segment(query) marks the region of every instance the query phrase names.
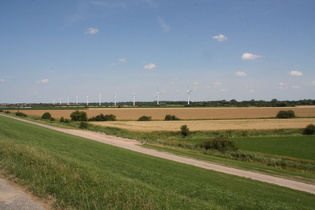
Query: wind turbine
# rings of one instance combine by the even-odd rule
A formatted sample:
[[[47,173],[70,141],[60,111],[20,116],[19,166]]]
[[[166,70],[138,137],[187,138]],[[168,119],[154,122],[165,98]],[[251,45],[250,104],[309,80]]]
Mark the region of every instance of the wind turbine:
[[[116,107],[117,99],[117,95],[118,94],[114,93],[114,104]]]
[[[159,105],[159,97],[161,94],[159,91],[158,87],[157,90],[156,95],[157,105]]]
[[[135,102],[136,98],[135,100],[136,93],[134,91],[133,96],[133,106],[135,106]]]
[[[99,95],[99,106],[101,106],[101,92]]]
[[[67,98],[67,104],[69,107],[69,95]]]
[[[61,105],[61,100],[62,98],[60,96],[59,101],[60,107]]]
[[[55,105],[55,99],[53,99],[53,105]]]
[[[190,94],[192,90],[188,88],[190,87],[188,85],[187,90],[187,104],[190,105]]]
[[[87,107],[89,105],[89,101],[88,100],[89,96],[86,96],[87,103]]]
[[[80,97],[76,96],[76,105],[78,105],[78,98]]]

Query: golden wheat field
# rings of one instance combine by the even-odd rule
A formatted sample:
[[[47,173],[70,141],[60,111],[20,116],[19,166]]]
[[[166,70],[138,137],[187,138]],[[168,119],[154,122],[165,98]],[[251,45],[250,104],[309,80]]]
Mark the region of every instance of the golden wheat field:
[[[268,118],[275,117],[277,113],[281,110],[293,110],[298,117],[315,117],[315,106],[302,106],[298,107],[263,107],[229,108],[99,108],[84,110],[87,114],[89,118],[103,113],[104,115],[109,114],[113,114],[117,116],[117,120],[136,120],[140,117],[144,115],[151,116],[153,120],[163,120],[165,116],[169,114],[174,115],[179,118],[185,120],[196,120],[219,119],[240,119],[263,118]],[[28,115],[35,116],[40,116],[46,112],[50,112],[52,116],[56,119],[60,119],[62,117],[66,118],[70,118],[70,114],[76,110],[21,110]]]
[[[294,119],[260,119],[220,120],[198,120],[176,121],[118,121],[96,122],[92,122],[93,124],[98,125],[109,127],[116,127],[130,130],[139,131],[179,131],[182,125],[187,125],[191,131],[197,131],[204,130],[202,131],[219,130],[239,130],[262,129],[274,129],[297,128],[304,128],[310,124],[315,124],[315,118],[298,118]]]

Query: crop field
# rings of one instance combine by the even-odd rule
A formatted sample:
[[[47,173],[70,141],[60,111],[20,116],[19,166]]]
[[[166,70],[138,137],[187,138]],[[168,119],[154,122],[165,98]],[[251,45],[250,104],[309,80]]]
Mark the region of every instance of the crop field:
[[[69,135],[11,119],[0,117],[0,168],[7,172],[9,176],[15,176],[17,182],[21,183],[38,196],[43,198],[52,197],[56,209],[313,209],[315,196],[311,194],[252,180],[207,170],[154,157]]]
[[[144,115],[151,116],[153,120],[163,120],[166,115],[174,115],[179,118],[185,120],[195,120],[218,119],[239,119],[262,118],[270,118],[275,117],[280,110],[293,110],[298,117],[315,117],[315,106],[301,106],[299,107],[269,107],[227,108],[98,108],[83,110],[87,113],[88,117],[92,117],[103,113],[104,115],[109,114],[113,114],[117,116],[117,120],[136,120],[140,117]],[[21,112],[25,113],[32,116],[40,116],[46,112],[50,112],[52,116],[57,119],[62,118],[60,117],[70,118],[70,114],[76,110],[21,110]]]
[[[286,136],[282,137],[265,137],[243,138],[237,138],[235,139],[240,149],[252,152],[257,152],[266,154],[282,156],[302,159],[307,160],[315,161],[315,136]]]
[[[297,118],[295,119],[252,119],[230,120],[198,120],[176,121],[113,121],[95,122],[91,122],[92,124],[97,125],[111,127],[116,127],[136,131],[143,131],[147,132],[154,131],[178,131],[181,126],[185,124],[188,126],[191,131],[200,131],[223,130],[246,130],[257,129],[261,130],[266,129],[277,129],[300,128],[304,128],[310,124],[315,124],[315,118]]]

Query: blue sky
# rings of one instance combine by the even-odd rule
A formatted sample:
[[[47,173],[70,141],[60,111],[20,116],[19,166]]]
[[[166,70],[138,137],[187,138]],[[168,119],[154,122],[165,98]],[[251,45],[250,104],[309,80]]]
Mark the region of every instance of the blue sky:
[[[0,103],[44,103],[59,102],[60,98],[64,104],[68,99],[73,102],[78,98],[83,103],[89,95],[89,101],[98,101],[101,92],[102,101],[112,102],[116,92],[118,101],[132,101],[134,91],[138,101],[155,101],[157,88],[161,94],[159,100],[186,100],[188,88],[192,90],[190,97],[192,101],[224,100],[269,100],[274,99],[285,100],[314,99],[315,87],[315,0],[239,0],[66,0],[49,1],[45,0],[1,0],[0,5]]]

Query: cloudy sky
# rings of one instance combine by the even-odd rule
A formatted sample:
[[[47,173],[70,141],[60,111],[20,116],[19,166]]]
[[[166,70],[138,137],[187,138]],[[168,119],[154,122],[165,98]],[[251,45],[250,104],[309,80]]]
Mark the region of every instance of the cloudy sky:
[[[77,96],[82,103],[89,95],[89,100],[97,102],[101,92],[102,101],[111,102],[117,93],[117,101],[131,101],[134,91],[138,101],[151,101],[155,100],[157,90],[161,93],[160,100],[186,100],[188,89],[192,90],[190,94],[191,101],[226,100],[270,100],[274,98],[284,100],[315,99],[315,0],[244,0],[240,1],[228,0],[68,0],[0,0],[0,103],[30,102],[43,103],[50,103],[54,100],[66,102],[67,98],[71,101],[75,101]]]

